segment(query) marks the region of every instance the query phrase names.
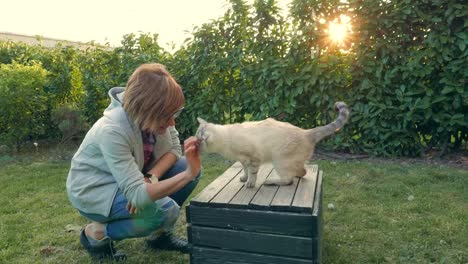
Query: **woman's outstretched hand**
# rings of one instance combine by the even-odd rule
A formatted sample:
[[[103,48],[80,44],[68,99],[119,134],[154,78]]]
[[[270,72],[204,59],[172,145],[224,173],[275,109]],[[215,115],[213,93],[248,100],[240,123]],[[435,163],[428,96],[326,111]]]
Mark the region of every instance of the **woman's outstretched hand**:
[[[186,171],[189,176],[192,180],[193,179],[200,173],[201,167],[201,160],[198,141],[196,137],[192,136],[185,140],[184,145],[184,152],[187,163],[187,167]]]

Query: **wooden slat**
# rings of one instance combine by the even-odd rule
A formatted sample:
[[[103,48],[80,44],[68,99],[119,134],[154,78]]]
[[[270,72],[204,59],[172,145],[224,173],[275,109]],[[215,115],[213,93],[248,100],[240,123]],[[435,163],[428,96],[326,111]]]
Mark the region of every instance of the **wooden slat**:
[[[207,203],[215,197],[219,192],[223,190],[224,186],[234,179],[239,173],[243,171],[242,166],[238,161],[229,168],[220,176],[218,177],[212,182],[201,192],[195,197],[191,199],[190,203],[197,204],[202,204]]]
[[[221,264],[219,263],[228,264],[295,264],[305,264],[318,263],[317,261],[313,261],[309,259],[294,258],[261,254],[255,253],[251,253],[218,249],[199,247],[194,247],[192,250],[192,254],[190,260],[191,264]]]
[[[187,218],[190,225],[197,226],[195,225],[203,226],[256,232],[278,234],[297,236],[309,237],[313,238],[317,237],[317,218],[308,213],[303,213],[281,212],[260,210],[242,209],[205,207],[195,206],[190,204],[187,208]]]
[[[312,210],[314,200],[316,184],[317,180],[318,166],[316,165],[310,165],[306,167],[307,171],[305,177],[300,178],[298,186],[293,200],[292,207],[305,210]]]
[[[259,208],[269,208],[272,200],[276,193],[279,187],[280,186],[267,185],[263,185],[252,200],[250,204],[250,207],[258,209]]]
[[[312,214],[315,216],[318,216],[319,214],[319,210],[321,210],[322,202],[322,187],[323,171],[319,171],[317,178],[317,182],[315,192],[314,202]]]
[[[317,256],[317,239],[301,237],[297,237],[281,235],[230,230],[226,229],[213,228],[196,226],[191,226],[188,231],[192,233],[191,238],[191,243],[195,246],[221,248],[223,249],[237,251],[245,251],[255,253],[277,255],[288,257],[293,257],[311,259],[315,259]]]
[[[255,187],[249,188],[245,187],[245,184],[241,189],[233,198],[230,202],[231,205],[243,205],[247,206],[258,191],[262,185],[265,180],[271,172],[273,169],[272,164],[265,164],[260,167],[260,168],[257,174],[257,179]]]
[[[273,210],[278,209],[287,208],[291,206],[294,196],[295,191],[296,191],[299,180],[299,178],[295,177],[294,176],[293,183],[289,185],[287,185],[279,186],[278,190],[270,205],[271,206]],[[278,177],[276,175],[271,175],[270,177],[274,176]]]
[[[273,198],[278,190],[279,186],[269,185],[262,185],[258,191],[255,195],[250,204],[252,208],[264,208],[269,207],[271,203]],[[273,168],[268,178],[273,177],[277,177],[277,173]]]
[[[228,206],[229,203],[232,199],[239,191],[243,186],[245,184],[238,179],[244,174],[244,172],[242,168],[241,171],[228,183],[226,185],[221,191],[216,194],[214,198],[210,201],[210,205],[215,206]]]

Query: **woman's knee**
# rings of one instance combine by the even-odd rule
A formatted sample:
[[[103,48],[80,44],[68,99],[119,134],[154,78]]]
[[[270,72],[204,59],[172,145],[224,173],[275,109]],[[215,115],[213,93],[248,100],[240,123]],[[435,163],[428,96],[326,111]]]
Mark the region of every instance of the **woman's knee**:
[[[180,214],[180,206],[172,199],[168,198],[168,201],[164,204],[162,208],[163,214],[163,220],[162,227],[166,229],[171,229],[175,224]]]
[[[155,230],[161,228],[161,227],[166,228],[174,226],[179,216],[180,212],[180,208],[178,204],[172,199],[168,197],[165,197],[156,201],[149,207],[145,209],[144,217],[146,222],[151,226],[151,229]]]

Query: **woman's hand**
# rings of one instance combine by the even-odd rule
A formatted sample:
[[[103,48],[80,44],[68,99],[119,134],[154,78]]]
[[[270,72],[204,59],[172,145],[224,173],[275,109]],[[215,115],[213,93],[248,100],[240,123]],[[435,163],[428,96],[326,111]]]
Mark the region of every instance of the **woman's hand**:
[[[201,167],[201,159],[198,144],[199,143],[197,139],[197,138],[192,136],[185,140],[184,145],[184,152],[186,159],[187,163],[187,167],[186,171],[188,175],[191,179],[193,179],[200,173]]]
[[[129,213],[130,214],[134,214],[138,213],[138,208],[134,207],[130,202],[127,202],[126,208]]]
[[[135,214],[139,213],[138,212],[138,208],[134,207],[130,202],[127,202],[126,208],[130,215]],[[152,184],[150,183],[152,183],[150,179],[146,177],[144,177],[145,184],[146,183]]]
[[[146,184],[147,191],[151,200],[155,201],[163,197],[168,196],[176,192],[185,186],[193,180],[200,174],[201,168],[201,161],[200,152],[198,147],[198,143],[199,143],[195,137],[191,137],[186,139],[184,143],[184,151],[185,157],[187,164],[186,170],[174,176],[156,183]]]

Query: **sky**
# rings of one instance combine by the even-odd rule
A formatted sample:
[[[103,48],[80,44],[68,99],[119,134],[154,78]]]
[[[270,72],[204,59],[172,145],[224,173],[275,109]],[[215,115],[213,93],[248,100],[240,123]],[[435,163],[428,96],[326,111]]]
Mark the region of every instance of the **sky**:
[[[94,41],[101,44],[108,42],[112,46],[118,46],[124,35],[130,33],[159,33],[159,45],[169,50],[168,42],[176,44],[176,50],[185,39],[191,36],[194,26],[200,26],[204,23],[222,16],[227,8],[226,0],[132,0],[128,1],[108,0],[82,0],[78,1],[62,0],[5,0],[1,2],[0,21],[0,32],[4,32],[36,36],[40,36],[82,42]]]

